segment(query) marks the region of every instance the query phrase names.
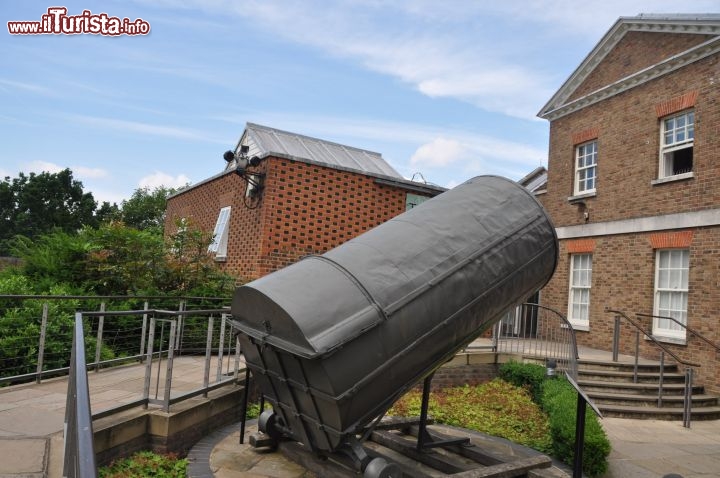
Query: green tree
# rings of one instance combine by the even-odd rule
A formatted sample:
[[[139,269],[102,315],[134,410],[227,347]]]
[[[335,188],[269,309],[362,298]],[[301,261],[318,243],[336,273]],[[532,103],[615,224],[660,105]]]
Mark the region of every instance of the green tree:
[[[0,184],[0,255],[6,255],[8,251],[8,240],[17,235],[22,235],[32,239],[55,229],[68,232],[75,231],[87,225],[94,226],[97,222],[94,214],[97,204],[91,193],[85,193],[81,182],[74,179],[70,168],[56,173],[43,172],[39,174],[33,173],[26,175],[21,172],[17,178],[6,177]]]
[[[174,189],[162,186],[151,190],[148,188],[137,188],[130,199],[122,201],[121,206],[121,219],[127,225],[141,230],[152,229],[162,231],[164,226],[166,203],[168,196],[174,193]]]

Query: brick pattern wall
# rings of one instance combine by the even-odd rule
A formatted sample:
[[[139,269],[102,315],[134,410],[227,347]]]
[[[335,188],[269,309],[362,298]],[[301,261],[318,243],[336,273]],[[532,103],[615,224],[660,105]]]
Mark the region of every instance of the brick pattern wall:
[[[557,227],[585,223],[582,207],[569,204],[567,198],[573,194],[574,163],[574,135],[598,127],[597,196],[584,199],[591,222],[597,222],[715,208],[720,202],[720,99],[718,93],[720,78],[720,55],[716,54],[678,71],[551,122],[547,195],[542,199]],[[656,114],[656,105],[694,91],[698,92],[695,108],[694,179],[651,185],[651,181],[658,178],[660,142],[660,122]]]
[[[720,201],[720,55],[715,54],[667,75],[551,122],[547,194],[539,198],[558,227],[586,224],[584,212],[589,212],[589,223],[602,222],[719,208]],[[613,315],[604,311],[606,307],[627,311],[634,319],[634,313],[652,313],[654,302],[655,256],[657,247],[689,247],[690,253],[688,324],[720,344],[720,325],[717,311],[720,299],[720,226],[683,230],[614,235],[560,241],[559,268],[541,294],[542,304],[567,313],[570,253],[588,249],[584,241],[593,240],[593,265],[590,304],[590,331],[577,331],[579,345],[611,350],[614,324]],[[702,36],[631,33],[618,44],[575,96],[579,96],[704,40]],[[658,112],[675,111],[694,102],[696,120],[693,162],[694,178],[652,185],[659,173],[660,121]],[[598,131],[597,196],[582,199],[586,206],[569,203],[573,188],[575,140],[589,131]],[[680,357],[704,364],[698,371],[698,380],[711,392],[720,393],[720,353],[689,334],[686,345],[667,344]],[[630,326],[622,326],[621,353],[633,353],[635,336]],[[645,340],[640,340],[641,356],[656,359],[660,354]],[[651,328],[651,319],[641,319],[647,329]]]
[[[167,205],[165,231],[166,235],[175,230],[175,219],[186,218],[194,225],[205,231],[213,232],[221,208],[231,206],[230,224],[226,262],[221,263],[223,269],[237,277],[240,283],[258,276],[257,260],[247,260],[259,257],[261,249],[260,238],[263,208],[249,209],[243,205],[245,182],[234,173],[228,173],[170,199]]]
[[[615,47],[600,63],[593,72],[570,97],[569,101],[582,97],[603,87],[697,45],[709,40],[712,36],[708,35],[648,32],[628,32]]]
[[[615,315],[605,312],[605,307],[626,312],[633,320],[635,313],[652,314],[654,303],[655,250],[653,242],[653,233],[605,236],[597,238],[593,256],[592,286],[590,300],[590,331],[576,331],[578,344],[611,351]],[[688,232],[692,232],[692,241],[688,248],[690,253],[688,305],[688,323],[714,343],[720,344],[720,320],[717,315],[720,302],[720,227],[708,227],[678,233],[686,236]],[[720,352],[688,333],[686,345],[665,344],[681,358],[703,364],[698,371],[698,381],[716,393],[720,393]],[[568,241],[561,241],[558,269],[541,295],[543,304],[563,312],[567,311],[570,254],[567,247]],[[621,353],[634,354],[635,329],[628,325],[621,327]],[[641,337],[640,346],[641,357],[659,359],[659,350]],[[637,318],[643,325],[645,330],[651,330],[651,318]]]
[[[375,184],[374,179],[360,174],[313,165],[287,159],[273,158],[269,169],[263,201],[266,215],[262,233],[263,241],[259,267],[260,276],[291,264],[306,255],[323,253],[405,211],[406,191],[399,188]]]
[[[220,208],[231,205],[227,257],[222,267],[243,282],[255,279],[295,262],[306,255],[323,253],[405,211],[406,190],[400,187],[376,184],[374,178],[359,174],[282,158],[268,157],[257,170],[266,174],[261,199],[256,209],[248,209],[243,203],[245,184],[235,173],[229,173],[168,200],[166,234],[173,231],[175,218],[186,217],[203,229],[213,232]]]

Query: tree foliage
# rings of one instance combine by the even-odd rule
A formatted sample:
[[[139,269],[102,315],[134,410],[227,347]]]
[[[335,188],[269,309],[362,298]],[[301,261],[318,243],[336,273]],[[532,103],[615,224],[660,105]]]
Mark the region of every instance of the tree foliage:
[[[26,175],[21,172],[17,178],[6,177],[0,184],[0,255],[7,255],[7,241],[16,235],[21,234],[32,239],[56,229],[67,232],[75,231],[83,227],[96,225],[95,209],[97,204],[91,193],[85,193],[81,182],[74,179],[71,169],[66,169],[57,173],[44,172],[39,174],[33,173]]]
[[[12,254],[22,259],[18,272],[30,279],[35,286],[35,293],[46,293],[54,284],[61,284],[87,294],[110,295],[147,295],[162,294],[227,295],[234,286],[235,279],[220,271],[207,250],[212,237],[187,223],[165,241],[160,232],[152,229],[140,231],[121,222],[109,222],[94,228],[87,227],[73,234],[55,231],[33,240],[23,236],[17,236],[10,242]]]
[[[139,188],[135,190],[131,198],[122,202],[120,218],[127,225],[142,230],[151,229],[162,230],[164,225],[165,218],[166,202],[168,197],[176,191],[174,189],[161,186],[151,190],[148,188]]]

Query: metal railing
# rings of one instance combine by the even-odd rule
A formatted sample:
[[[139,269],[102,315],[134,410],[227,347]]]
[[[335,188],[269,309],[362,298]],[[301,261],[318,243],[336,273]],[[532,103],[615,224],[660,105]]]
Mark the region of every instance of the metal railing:
[[[96,472],[93,439],[92,421],[140,406],[147,407],[155,405],[168,413],[173,404],[201,395],[207,397],[209,392],[223,386],[237,384],[240,373],[240,348],[237,336],[225,331],[230,329],[228,308],[191,310],[181,307],[176,311],[151,309],[116,311],[103,310],[75,313],[66,409],[64,455],[64,477],[95,478]],[[86,363],[85,340],[88,324],[94,324],[93,318],[133,317],[142,316],[147,322],[147,338],[143,335],[145,351],[141,356],[144,366],[143,388],[140,397],[92,414],[90,400],[89,371],[96,370],[95,363]],[[205,327],[204,371],[201,384],[189,390],[173,390],[174,361],[182,345],[181,330],[186,330],[186,337],[199,334],[200,324]],[[218,361],[213,375],[210,365],[213,359]]]
[[[635,330],[634,365],[633,381],[637,384],[638,378],[640,336],[642,333],[653,344],[660,349],[660,362],[658,396],[658,407],[662,407],[663,388],[665,369],[665,354],[669,355],[678,363],[685,366],[685,384],[683,400],[683,426],[689,429],[691,424],[693,380],[694,372],[694,368],[699,368],[701,365],[697,363],[685,360],[674,353],[666,346],[660,342],[650,333],[644,330],[642,326],[628,316],[622,311],[606,308],[606,312],[616,314],[614,320],[614,328],[612,354],[613,361],[617,362],[619,357],[621,320],[625,319]],[[635,314],[637,315],[644,316],[643,314]]]
[[[73,318],[76,311],[135,309],[178,309],[216,307],[230,301],[226,298],[147,296],[57,296],[35,295],[0,295],[0,385],[34,381],[41,384],[42,379],[68,373],[72,339]],[[145,352],[148,322],[147,313],[140,320],[106,319],[104,314],[87,317],[85,326],[88,349],[88,358],[93,359],[88,365],[97,370],[109,366],[134,360],[141,361]],[[203,351],[206,343],[190,334],[185,342],[181,340],[185,331],[180,317],[178,348],[188,351],[192,349]],[[94,335],[94,340],[89,340],[89,334]]]
[[[640,313],[635,313],[636,317],[642,317],[656,319],[666,319],[672,321],[693,335],[706,343],[718,351],[720,351],[720,345],[713,342],[695,329],[681,322],[675,318],[671,317]]]
[[[524,303],[511,310],[508,315],[496,324],[493,334],[493,347],[498,352],[516,354],[533,359],[554,360],[558,370],[564,372],[577,381],[578,359],[578,352],[574,329],[565,316],[551,308],[536,304]]]
[[[86,367],[84,333],[81,314],[76,314],[73,337],[72,351],[70,365],[64,427],[64,455],[63,476],[69,478],[81,477],[86,478],[93,478],[97,476],[88,380]]]

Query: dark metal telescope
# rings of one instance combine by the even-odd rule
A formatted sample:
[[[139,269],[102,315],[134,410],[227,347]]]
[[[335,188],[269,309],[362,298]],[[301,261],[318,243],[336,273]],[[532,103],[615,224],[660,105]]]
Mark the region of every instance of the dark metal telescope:
[[[272,403],[275,415],[263,417],[271,431],[301,442],[317,452],[333,452],[352,443],[355,435],[385,412],[400,396],[493,325],[509,308],[546,284],[556,268],[558,249],[554,227],[542,207],[528,191],[508,179],[482,175],[454,188],[320,256],[313,256],[238,288],[231,304],[246,361],[265,397]]]

